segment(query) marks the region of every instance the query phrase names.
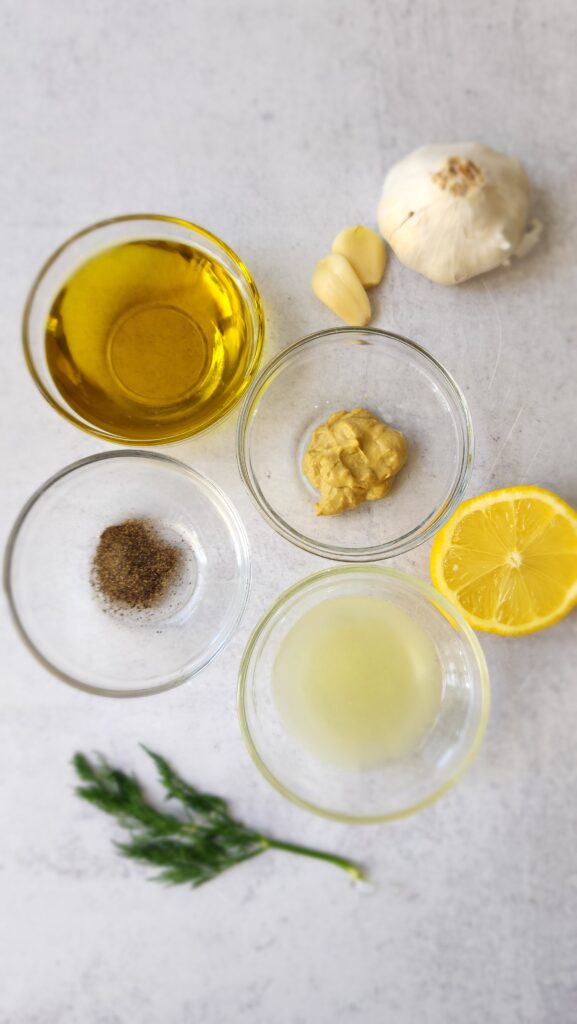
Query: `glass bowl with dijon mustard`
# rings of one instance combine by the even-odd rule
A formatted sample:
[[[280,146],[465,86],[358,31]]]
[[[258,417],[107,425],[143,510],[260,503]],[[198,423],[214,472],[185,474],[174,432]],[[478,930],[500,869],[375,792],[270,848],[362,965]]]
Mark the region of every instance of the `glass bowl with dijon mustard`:
[[[45,263],[34,282],[23,315],[24,350],[30,373],[47,402],[74,425],[107,441],[132,445],[162,445],[182,441],[207,429],[228,414],[244,394],[258,367],[264,336],[264,317],[259,292],[244,262],[214,234],[183,219],[160,215],[126,215],[98,223],[69,238]]]
[[[428,540],[446,520],[462,498],[472,467],[474,441],[471,419],[464,396],[449,372],[422,346],[396,334],[372,328],[343,328],[322,331],[307,337],[281,352],[254,380],[244,400],[237,427],[237,455],[241,475],[262,515],[279,534],[304,550],[336,561],[371,562],[398,555]]]

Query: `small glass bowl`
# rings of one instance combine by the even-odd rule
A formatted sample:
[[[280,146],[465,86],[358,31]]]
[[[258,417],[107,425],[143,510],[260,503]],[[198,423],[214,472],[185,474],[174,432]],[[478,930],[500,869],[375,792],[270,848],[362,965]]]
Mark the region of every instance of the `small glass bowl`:
[[[91,693],[108,696],[138,696],[161,692],[185,682],[215,658],[236,630],[246,606],[250,580],[248,539],[238,513],[224,493],[204,476],[175,460],[159,454],[128,451],[98,455],[75,462],[47,481],[27,502],[13,528],[6,551],[4,581],[11,610],[24,642],[41,663],[66,683]],[[167,540],[180,547],[184,565],[174,589],[160,604],[142,611],[112,609],[91,584],[92,562],[102,530],[132,517],[153,520]]]
[[[473,429],[465,399],[452,377],[427,351],[408,339],[381,330],[340,328],[312,334],[279,354],[255,379],[244,400],[237,428],[237,454],[240,471],[255,503],[269,524],[283,537],[313,554],[340,561],[371,562],[398,555],[428,540],[448,518],[463,495],[472,468]],[[314,506],[317,494],[302,471],[302,460],[314,430],[334,411],[364,407],[406,435],[409,451],[407,463],[395,480],[389,495],[382,500],[372,501],[342,515],[316,517]]]
[[[227,415],[238,402],[255,375],[260,359],[264,336],[264,315],[260,295],[247,267],[228,245],[207,230],[183,219],[154,214],[134,214],[114,218],[91,225],[68,239],[55,251],[40,270],[32,286],[23,314],[23,345],[29,371],[44,397],[55,410],[77,427],[106,441],[133,446],[156,446],[175,443],[208,429]],[[167,434],[165,430],[156,436],[135,437],[109,431],[85,418],[69,405],[54,382],[46,358],[46,323],[53,300],[63,285],[84,262],[104,250],[130,242],[151,240],[180,243],[206,254],[224,268],[236,286],[244,305],[247,327],[247,343],[250,348],[244,379],[239,387],[238,381],[210,416],[199,426],[182,433]],[[188,400],[194,403],[194,395]]]
[[[265,778],[287,799],[323,817],[351,823],[382,822],[402,817],[426,807],[453,785],[477,752],[488,721],[490,695],[487,667],[478,640],[459,612],[429,585],[402,572],[378,566],[332,568],[306,578],[281,595],[254,630],[244,653],[239,674],[238,705],[241,727],[250,754]],[[344,596],[369,596],[383,599],[406,613],[433,641],[442,674],[442,695],[439,713],[424,741],[411,754],[373,769],[352,770],[325,763],[318,759],[287,730],[275,702],[272,685],[273,668],[280,646],[287,634],[306,612],[326,600]]]

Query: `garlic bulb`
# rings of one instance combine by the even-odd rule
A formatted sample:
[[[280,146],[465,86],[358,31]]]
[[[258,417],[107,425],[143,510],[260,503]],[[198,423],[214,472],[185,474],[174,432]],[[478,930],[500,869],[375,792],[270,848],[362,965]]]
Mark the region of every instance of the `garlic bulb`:
[[[382,234],[402,262],[431,280],[443,284],[455,284],[509,262],[511,255],[524,256],[540,238],[541,226],[538,221],[529,222],[529,181],[519,161],[475,142],[426,146],[419,148],[395,165],[386,176],[378,211],[378,222]]]

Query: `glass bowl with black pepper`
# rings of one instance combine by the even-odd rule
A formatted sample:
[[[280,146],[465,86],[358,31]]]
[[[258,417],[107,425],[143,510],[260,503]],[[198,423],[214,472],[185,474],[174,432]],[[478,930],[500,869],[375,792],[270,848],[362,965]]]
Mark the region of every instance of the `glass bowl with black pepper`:
[[[175,687],[195,675],[221,651],[240,623],[248,595],[250,577],[248,540],[240,517],[226,495],[207,478],[177,460],[155,453],[128,450],[98,455],[75,462],[47,481],[28,501],[14,525],[6,551],[3,579],[13,617],[24,641],[42,664],[65,682],[94,694],[126,697],[156,693]]]

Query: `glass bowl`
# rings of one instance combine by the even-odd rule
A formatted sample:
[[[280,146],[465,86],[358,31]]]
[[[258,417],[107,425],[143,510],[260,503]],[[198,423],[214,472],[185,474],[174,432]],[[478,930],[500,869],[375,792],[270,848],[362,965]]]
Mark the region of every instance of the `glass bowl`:
[[[463,394],[447,371],[425,350],[410,340],[381,330],[341,328],[312,334],[279,354],[255,379],[245,398],[237,427],[237,456],[242,477],[263,516],[279,534],[302,549],[326,558],[351,562],[370,562],[401,554],[430,538],[450,515],[462,497],[472,468],[473,436],[471,420]],[[314,430],[335,411],[364,407],[406,435],[409,450],[408,459],[385,499],[368,502],[341,515],[317,517],[313,506],[317,495],[302,471],[302,460]]]
[[[223,241],[203,228],[178,218],[152,214],[137,214],[118,217],[97,223],[77,233],[61,245],[43,266],[35,280],[25,306],[23,321],[23,345],[28,368],[41,393],[54,409],[76,426],[95,436],[120,444],[154,446],[178,442],[205,430],[228,414],[244,393],[255,374],[261,355],[264,333],[264,315],[258,290],[245,264]],[[73,273],[94,256],[116,246],[139,241],[151,241],[179,244],[203,253],[221,267],[239,295],[246,327],[247,353],[241,376],[208,388],[200,399],[193,388],[184,391],[162,417],[158,416],[141,431],[134,426],[140,407],[149,414],[150,399],[129,388],[130,414],[124,421],[131,424],[130,433],[108,429],[92,404],[94,421],[85,409],[104,392],[110,408],[114,408],[115,397],[103,390],[98,380],[85,379],[83,385],[92,398],[83,401],[84,413],[74,407],[54,381],[48,362],[46,347],[46,326],[53,301]],[[180,340],[190,360],[200,358],[199,335],[203,333],[190,315],[185,315],[165,298],[164,308],[170,308],[173,328],[169,341],[174,344],[175,332],[182,332]],[[106,309],[114,292],[108,284],[105,294],[95,293],[93,299],[98,307]],[[183,410],[191,411],[191,424],[184,430],[177,420]],[[115,372],[112,345],[116,334],[111,331],[107,361]],[[68,368],[66,379],[73,373],[79,377],[79,371]],[[140,345],[143,329],[141,320],[137,340]],[[220,337],[218,325],[213,324],[215,337]],[[213,364],[206,371],[209,384]],[[215,365],[220,365],[225,356],[219,355]]]
[[[284,796],[304,808],[328,818],[351,823],[382,822],[407,815],[427,806],[453,785],[478,750],[487,722],[489,707],[489,682],[485,660],[478,640],[459,612],[430,586],[402,572],[378,566],[332,568],[310,576],[286,591],[260,621],[249,641],[242,660],[239,677],[238,704],[241,727],[250,754],[266,779]],[[272,684],[275,662],[283,640],[305,613],[333,597],[378,597],[394,606],[394,614],[404,613],[432,641],[441,675],[442,688],[438,713],[424,738],[415,749],[373,767],[353,768],[323,762],[285,723],[277,705]]]
[[[8,543],[4,571],[5,585],[12,613],[23,639],[42,664],[67,683],[96,695],[134,696],[155,693],[177,686],[196,674],[221,651],[239,624],[247,599],[250,581],[248,540],[237,512],[223,492],[205,477],[177,461],[155,453],[128,451],[100,454],[71,464],[45,483],[28,501],[16,521]],[[104,528],[131,518],[153,519],[164,537],[181,548],[184,563],[175,588],[160,604],[144,611],[115,611],[105,604],[91,583],[92,559]]]

